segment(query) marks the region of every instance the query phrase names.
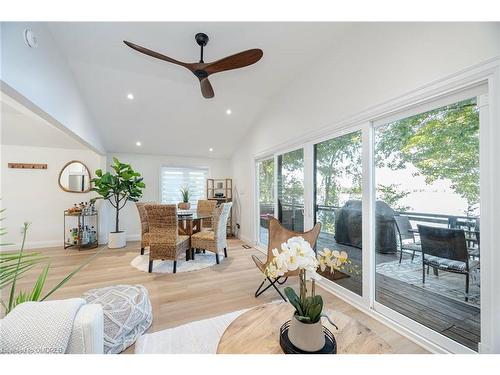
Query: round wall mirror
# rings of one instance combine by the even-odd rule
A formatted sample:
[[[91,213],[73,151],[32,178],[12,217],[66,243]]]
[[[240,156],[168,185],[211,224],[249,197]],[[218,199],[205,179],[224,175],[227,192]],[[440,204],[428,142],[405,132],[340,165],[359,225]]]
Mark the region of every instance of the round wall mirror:
[[[73,160],[67,163],[62,169],[59,175],[59,185],[61,189],[67,192],[82,193],[89,192],[91,188],[91,176],[90,172],[86,166],[82,162]]]

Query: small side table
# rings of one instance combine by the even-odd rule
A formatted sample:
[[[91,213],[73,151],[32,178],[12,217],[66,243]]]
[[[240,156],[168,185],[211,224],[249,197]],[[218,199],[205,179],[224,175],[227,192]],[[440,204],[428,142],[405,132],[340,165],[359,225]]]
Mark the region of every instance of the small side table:
[[[270,303],[256,307],[242,314],[229,325],[220,339],[217,350],[217,354],[283,354],[280,344],[280,328],[286,321],[291,319],[294,309],[289,303],[283,302],[281,303]],[[390,345],[379,336],[358,321],[338,311],[325,311],[339,327],[338,331],[323,318],[323,323],[335,336],[337,343],[337,350],[338,354],[357,353],[371,354],[376,353],[393,353]]]
[[[64,244],[64,249],[74,247],[79,250],[86,249],[92,249],[98,247],[98,213],[97,211],[90,213],[71,213],[66,210],[64,213],[64,238],[63,236]],[[67,217],[73,217],[77,218],[77,234],[76,239],[72,239],[69,242],[67,238],[69,230],[67,228]],[[84,242],[84,237],[85,225],[90,225],[94,227],[95,233],[95,239],[92,241]]]

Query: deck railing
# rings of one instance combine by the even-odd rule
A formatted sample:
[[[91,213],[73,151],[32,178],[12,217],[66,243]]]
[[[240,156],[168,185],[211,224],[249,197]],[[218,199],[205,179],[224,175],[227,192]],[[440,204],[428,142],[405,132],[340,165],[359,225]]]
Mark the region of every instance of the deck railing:
[[[405,216],[413,223],[428,223],[448,226],[454,222],[462,227],[467,227],[470,229],[479,229],[479,216],[470,216],[426,213],[407,211],[396,211],[397,214]],[[303,210],[304,206],[303,204],[283,202],[281,203],[283,210],[291,210],[292,212],[296,210]],[[264,203],[260,203],[260,214],[272,214],[274,211],[274,204]],[[316,212],[334,212],[340,208],[340,206],[316,205]]]

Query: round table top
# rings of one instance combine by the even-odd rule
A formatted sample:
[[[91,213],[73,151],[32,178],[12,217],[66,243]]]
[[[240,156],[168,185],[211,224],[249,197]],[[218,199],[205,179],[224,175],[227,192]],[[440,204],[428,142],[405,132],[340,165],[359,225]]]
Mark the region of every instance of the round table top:
[[[294,309],[289,303],[282,302],[262,305],[254,308],[242,314],[229,325],[220,339],[217,350],[217,354],[283,354],[279,341],[279,333],[281,325],[292,317]],[[323,325],[333,333],[337,342],[337,354],[358,353],[368,354],[377,353],[391,353],[392,349],[384,340],[358,321],[338,311],[328,310],[326,312],[332,321],[339,327],[338,331],[323,318]]]

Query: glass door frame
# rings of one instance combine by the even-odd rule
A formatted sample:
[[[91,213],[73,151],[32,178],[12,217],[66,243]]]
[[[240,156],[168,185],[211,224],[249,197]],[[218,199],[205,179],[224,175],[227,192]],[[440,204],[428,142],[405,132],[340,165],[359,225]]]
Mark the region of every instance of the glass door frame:
[[[480,96],[480,161],[481,231],[481,296],[481,337],[479,345],[479,353],[500,352],[500,326],[495,318],[500,315],[500,294],[497,288],[500,283],[500,274],[494,271],[500,269],[500,257],[492,255],[495,244],[495,228],[500,226],[500,196],[496,195],[494,189],[498,189],[500,178],[500,155],[494,153],[496,146],[495,141],[500,138],[500,60],[488,62],[444,79],[383,104],[370,109],[351,119],[342,123],[337,123],[319,133],[303,136],[298,140],[289,143],[289,147],[277,149],[263,157],[253,156],[256,162],[274,156],[275,168],[275,182],[277,177],[277,155],[301,148],[304,150],[304,226],[306,230],[313,226],[315,194],[314,187],[314,144],[358,130],[362,130],[362,213],[363,217],[362,232],[363,257],[362,262],[362,297],[328,280],[320,281],[321,286],[359,309],[370,316],[386,324],[391,328],[433,352],[474,353],[472,350],[406,317],[375,301],[375,198],[374,127],[380,119],[386,119],[406,113],[412,109],[420,111],[427,105],[433,106],[440,100],[475,88],[479,85],[487,84],[487,96]],[[277,184],[275,183],[275,214],[277,213]]]
[[[487,107],[484,103],[487,97],[487,85],[483,82],[480,84],[476,84],[450,92],[424,102],[378,118],[370,122],[367,137],[368,146],[371,150],[368,162],[371,170],[370,190],[366,192],[371,203],[369,212],[367,214],[371,223],[366,229],[371,242],[370,257],[371,282],[368,293],[370,294],[371,308],[384,316],[401,325],[406,329],[430,340],[435,350],[439,352],[443,348],[454,353],[476,353],[476,352],[426,326],[417,322],[377,301],[375,297],[376,285],[376,274],[375,269],[376,265],[374,244],[375,238],[375,207],[376,193],[375,172],[376,168],[374,160],[375,150],[375,142],[374,137],[375,129],[388,123],[450,104],[476,96],[478,100],[480,123],[480,183],[481,197],[480,201],[481,223],[489,219],[482,215],[489,198],[482,196],[485,181],[489,163],[485,159],[487,154],[485,140],[489,127],[488,118],[484,112]],[[479,353],[481,349],[481,342],[488,333],[485,327],[488,323],[483,321],[483,308],[489,309],[487,299],[482,299],[480,308],[481,320],[481,337],[479,345]],[[481,240],[481,295],[483,295],[484,263],[483,255],[491,252],[491,248],[487,246]],[[484,232],[482,227],[481,232],[481,239],[488,236],[488,232]]]
[[[270,155],[268,156],[255,159],[254,164],[254,187],[255,195],[254,213],[255,225],[254,242],[257,247],[261,249],[267,249],[267,244],[260,243],[260,194],[259,171],[259,163],[264,161],[273,160],[273,191],[274,205],[273,214],[276,218],[277,201],[276,203],[276,190],[277,192],[276,183],[277,176],[276,171],[276,155]]]

